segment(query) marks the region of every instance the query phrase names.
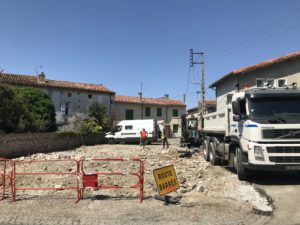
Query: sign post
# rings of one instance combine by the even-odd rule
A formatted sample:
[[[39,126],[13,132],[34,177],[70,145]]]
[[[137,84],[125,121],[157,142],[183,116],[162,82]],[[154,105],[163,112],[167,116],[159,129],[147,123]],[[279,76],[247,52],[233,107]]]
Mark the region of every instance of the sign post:
[[[172,166],[174,165],[170,165],[165,167],[164,167],[153,170],[153,172],[158,190],[160,196],[166,195],[167,194],[180,188],[179,184],[174,167]]]

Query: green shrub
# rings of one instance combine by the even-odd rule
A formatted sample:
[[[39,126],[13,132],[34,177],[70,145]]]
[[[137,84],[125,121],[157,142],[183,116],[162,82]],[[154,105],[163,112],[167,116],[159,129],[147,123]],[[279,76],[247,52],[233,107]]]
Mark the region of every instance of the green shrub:
[[[15,131],[20,129],[25,124],[26,124],[25,114],[26,110],[22,102],[18,97],[16,92],[14,88],[7,85],[4,85],[0,84],[0,131],[7,133]]]
[[[104,130],[108,130],[110,126],[110,118],[107,112],[105,105],[98,103],[93,103],[88,109],[89,114],[89,118],[93,118],[96,123]],[[90,122],[91,124],[91,121]]]
[[[33,88],[17,87],[10,86],[6,85],[0,85],[0,131],[7,133],[14,132],[50,132],[56,130],[55,111],[54,105],[48,95],[38,89]]]
[[[79,128],[79,132],[82,133],[99,133],[102,129],[102,128],[97,122],[94,118],[88,118],[80,122]]]
[[[56,130],[55,109],[53,103],[48,95],[42,91],[38,89],[32,88],[17,88],[18,96],[24,104],[26,108],[26,118],[24,118],[27,123],[25,125],[25,131],[38,132],[51,132]]]

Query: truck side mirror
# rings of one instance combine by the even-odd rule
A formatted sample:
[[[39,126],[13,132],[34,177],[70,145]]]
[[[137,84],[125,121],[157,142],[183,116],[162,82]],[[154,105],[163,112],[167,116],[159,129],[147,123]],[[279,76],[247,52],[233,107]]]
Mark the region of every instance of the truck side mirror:
[[[235,115],[241,115],[240,106],[239,102],[237,101],[233,101],[232,104],[232,108],[234,116]]]
[[[241,121],[241,116],[239,115],[233,115],[233,121]]]

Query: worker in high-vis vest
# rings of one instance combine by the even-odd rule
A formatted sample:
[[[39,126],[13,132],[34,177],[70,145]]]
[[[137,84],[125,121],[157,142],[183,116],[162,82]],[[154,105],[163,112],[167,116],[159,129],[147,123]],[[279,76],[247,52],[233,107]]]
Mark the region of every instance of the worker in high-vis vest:
[[[163,150],[165,147],[166,145],[167,150],[169,148],[169,144],[166,136],[165,128],[164,127],[161,133],[161,137],[163,145]]]

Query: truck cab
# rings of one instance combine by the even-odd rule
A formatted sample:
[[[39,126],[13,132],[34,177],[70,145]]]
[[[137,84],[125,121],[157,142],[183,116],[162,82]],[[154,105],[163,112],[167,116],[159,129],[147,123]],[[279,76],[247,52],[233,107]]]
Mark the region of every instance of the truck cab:
[[[300,170],[300,90],[296,88],[284,88],[280,89],[270,88],[260,88],[234,94],[232,97],[232,115],[230,119],[230,128],[229,135],[232,140],[238,143],[242,156],[240,159],[242,160],[241,165],[244,169],[257,170]]]
[[[261,170],[291,170],[300,171],[300,89],[295,87],[287,88],[254,88],[228,95],[231,99],[226,106],[217,112],[208,114],[204,116],[203,142],[204,150],[204,158],[213,165],[218,164],[220,160],[227,162],[229,166],[234,167],[240,180],[245,180],[250,171]]]

